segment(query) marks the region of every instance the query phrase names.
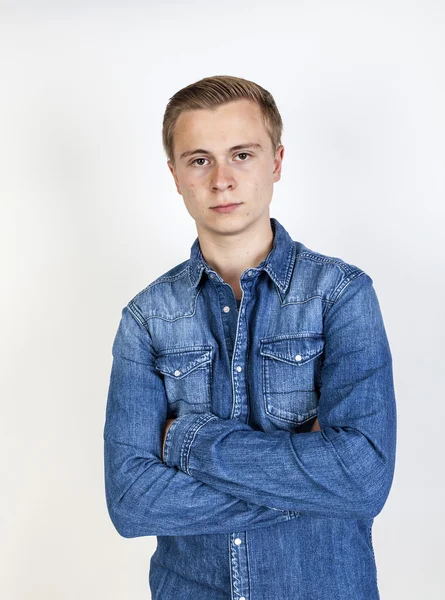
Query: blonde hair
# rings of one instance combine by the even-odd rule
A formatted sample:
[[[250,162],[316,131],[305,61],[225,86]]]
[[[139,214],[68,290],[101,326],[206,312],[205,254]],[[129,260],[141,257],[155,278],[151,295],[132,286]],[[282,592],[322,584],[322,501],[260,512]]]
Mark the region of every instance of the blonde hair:
[[[283,126],[281,117],[272,95],[266,89],[251,81],[238,77],[221,75],[204,78],[181,89],[170,98],[165,111],[163,121],[162,136],[163,146],[168,159],[175,165],[174,156],[174,131],[177,120],[181,113],[188,110],[207,109],[212,109],[232,101],[242,99],[249,99],[257,103],[261,111],[264,124],[272,143],[273,152],[281,143],[281,139]]]

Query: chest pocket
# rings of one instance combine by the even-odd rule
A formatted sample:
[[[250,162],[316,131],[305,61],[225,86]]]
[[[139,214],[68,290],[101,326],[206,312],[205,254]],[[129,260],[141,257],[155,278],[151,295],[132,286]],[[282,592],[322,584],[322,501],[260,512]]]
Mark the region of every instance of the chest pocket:
[[[210,345],[190,348],[178,349],[167,349],[159,353],[154,366],[164,375],[164,382],[169,408],[169,417],[175,418],[191,412],[205,412],[209,411],[211,404],[212,349]]]
[[[324,343],[324,339],[320,336],[300,336],[285,338],[277,337],[260,340],[260,353],[262,357],[262,376],[264,411],[276,420],[286,423],[299,425],[316,416],[317,412],[319,393],[320,373]]]

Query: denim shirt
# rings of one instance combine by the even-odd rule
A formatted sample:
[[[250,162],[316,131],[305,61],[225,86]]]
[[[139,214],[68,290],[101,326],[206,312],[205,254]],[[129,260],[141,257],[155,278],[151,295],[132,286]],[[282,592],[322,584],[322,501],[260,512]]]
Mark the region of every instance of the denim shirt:
[[[242,298],[238,311],[233,289],[205,262],[197,237],[191,248],[190,258],[163,274],[136,295],[124,306],[114,342],[104,432],[105,492],[110,519],[122,537],[157,536],[157,547],[150,561],[149,584],[153,600],[204,598],[219,600],[378,600],[379,594],[372,536],[373,520],[383,508],[392,485],[396,448],[396,408],[390,348],[372,278],[355,265],[317,252],[294,240],[276,218],[269,218],[274,236],[272,250],[257,267],[245,270],[240,279]],[[162,438],[167,418],[175,418],[166,435],[164,462],[162,458]],[[310,431],[317,416],[321,431]]]

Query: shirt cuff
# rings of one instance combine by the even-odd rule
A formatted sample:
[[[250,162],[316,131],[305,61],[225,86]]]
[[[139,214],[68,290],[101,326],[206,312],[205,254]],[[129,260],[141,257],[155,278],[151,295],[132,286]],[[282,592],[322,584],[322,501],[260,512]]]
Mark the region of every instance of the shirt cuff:
[[[191,446],[199,429],[208,422],[214,419],[218,419],[218,417],[212,413],[190,413],[177,418],[172,422],[167,432],[164,443],[164,463],[170,467],[177,467],[181,470],[190,475],[189,468],[189,457]]]

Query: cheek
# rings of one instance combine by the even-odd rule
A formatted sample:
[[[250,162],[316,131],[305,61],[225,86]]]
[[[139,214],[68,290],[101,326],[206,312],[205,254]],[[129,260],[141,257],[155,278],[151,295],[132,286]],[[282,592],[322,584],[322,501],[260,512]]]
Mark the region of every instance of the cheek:
[[[184,180],[182,183],[182,190],[184,198],[189,198],[190,200],[194,199],[197,193],[197,187],[196,182],[195,182],[188,180]]]
[[[267,193],[268,187],[267,182],[262,180],[255,180],[253,185],[252,190],[256,197],[262,196],[266,191]]]
[[[270,180],[270,178],[267,174],[267,165],[265,165],[260,168],[250,173],[244,178],[244,182],[252,188],[255,192],[259,192],[262,190],[267,188]]]
[[[196,177],[191,177],[185,180],[184,181],[184,186],[190,196],[194,196],[200,193],[200,190],[202,190],[204,186],[204,182],[198,178]]]

